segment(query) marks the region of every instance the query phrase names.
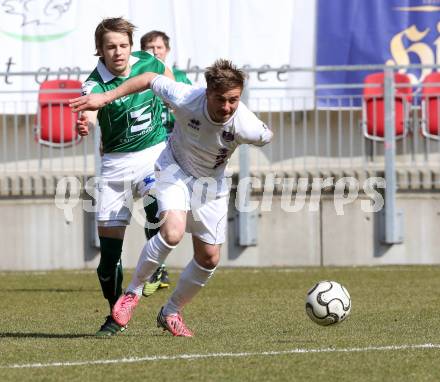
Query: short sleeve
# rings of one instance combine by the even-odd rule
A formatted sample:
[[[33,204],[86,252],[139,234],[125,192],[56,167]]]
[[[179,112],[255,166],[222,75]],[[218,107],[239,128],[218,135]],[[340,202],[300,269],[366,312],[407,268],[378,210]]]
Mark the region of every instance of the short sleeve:
[[[238,118],[239,116],[238,128],[236,132],[237,136],[237,140],[239,144],[251,144],[257,146],[263,146],[270,142],[273,136],[273,133],[263,121],[262,121],[252,112],[243,104],[241,102]]]
[[[88,80],[82,84],[82,95],[88,95],[94,93],[103,93],[104,91],[98,83],[94,81]]]

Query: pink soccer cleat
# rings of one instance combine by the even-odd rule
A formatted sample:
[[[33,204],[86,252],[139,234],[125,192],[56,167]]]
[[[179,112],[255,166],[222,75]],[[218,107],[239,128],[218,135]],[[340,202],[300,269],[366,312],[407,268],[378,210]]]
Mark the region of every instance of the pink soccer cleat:
[[[131,292],[127,292],[119,298],[114,306],[112,310],[112,316],[115,322],[121,326],[125,326],[130,320],[132,316],[133,312],[137,305],[139,301],[140,297],[135,294]]]
[[[189,337],[193,337],[193,333],[189,330],[183,320],[182,316],[179,314],[173,314],[166,316],[163,313],[163,307],[162,307],[157,317],[157,326],[162,327],[164,331],[166,330],[170,332],[174,336]]]

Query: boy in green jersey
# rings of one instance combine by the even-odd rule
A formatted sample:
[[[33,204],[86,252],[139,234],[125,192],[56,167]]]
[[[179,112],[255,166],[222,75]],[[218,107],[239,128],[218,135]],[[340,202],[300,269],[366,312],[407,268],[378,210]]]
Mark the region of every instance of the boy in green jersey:
[[[170,38],[165,32],[153,30],[141,36],[140,43],[141,49],[150,53],[165,63],[170,50]],[[147,297],[151,295],[159,288],[168,288],[170,284],[168,273],[164,263],[157,268],[157,269],[151,277],[145,284],[143,290],[143,295]],[[162,121],[167,130],[168,134],[170,134],[174,126],[175,117],[171,110],[162,102]],[[186,83],[190,85],[192,84],[184,72],[174,67],[172,69],[176,82]],[[145,229],[147,238],[151,237],[148,228]]]
[[[155,199],[147,195],[154,182],[154,163],[164,148],[167,134],[161,119],[162,103],[150,90],[139,94],[127,96],[108,105],[97,112],[83,112],[76,123],[79,134],[83,136],[89,134],[89,127],[98,120],[101,129],[103,154],[101,168],[101,175],[97,190],[98,211],[97,216],[101,255],[97,271],[104,297],[108,300],[110,311],[122,292],[122,284],[123,274],[121,260],[122,247],[126,227],[130,222],[133,196],[138,194],[145,198],[144,203],[148,222],[154,220],[158,208]],[[101,93],[115,88],[128,79],[141,73],[149,71],[173,77],[171,71],[159,60],[147,52],[132,52],[134,26],[129,22],[121,18],[106,18],[98,25],[95,32],[95,40],[96,54],[99,58],[95,69],[83,84],[83,94]],[[125,327],[118,325],[109,314],[96,336],[110,336],[123,331]]]

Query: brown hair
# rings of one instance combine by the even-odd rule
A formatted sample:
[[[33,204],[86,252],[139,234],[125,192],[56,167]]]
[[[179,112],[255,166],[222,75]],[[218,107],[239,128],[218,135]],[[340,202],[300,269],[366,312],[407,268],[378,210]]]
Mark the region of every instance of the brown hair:
[[[133,32],[135,29],[134,25],[128,21],[120,17],[116,18],[109,18],[103,19],[97,27],[95,31],[95,45],[96,51],[95,56],[100,56],[99,52],[102,47],[103,43],[104,35],[109,32],[115,32],[124,34],[124,33],[128,35],[130,46],[133,46]]]
[[[140,40],[140,45],[142,50],[146,50],[146,45],[150,42],[160,37],[162,39],[167,50],[170,50],[170,43],[169,45],[170,38],[165,32],[154,30],[151,31],[143,35]]]
[[[229,90],[236,87],[244,88],[244,83],[247,77],[246,73],[242,70],[237,68],[231,61],[224,59],[219,59],[214,62],[214,64],[206,69],[205,73],[205,77],[208,91],[224,91]]]

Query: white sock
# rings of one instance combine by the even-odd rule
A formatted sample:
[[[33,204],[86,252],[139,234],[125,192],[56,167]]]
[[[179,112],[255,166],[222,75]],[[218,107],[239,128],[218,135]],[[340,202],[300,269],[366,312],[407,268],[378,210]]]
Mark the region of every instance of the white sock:
[[[164,315],[174,314],[180,312],[186,304],[190,302],[193,298],[207,282],[214,272],[216,268],[212,269],[208,269],[201,267],[193,258],[181,274],[176,287],[168,301],[164,307]]]
[[[171,246],[164,240],[159,232],[146,243],[141,252],[136,269],[132,277],[131,283],[130,283],[126,291],[132,292],[140,296],[142,293],[143,286],[159,265],[164,263],[167,256],[175,246]]]

